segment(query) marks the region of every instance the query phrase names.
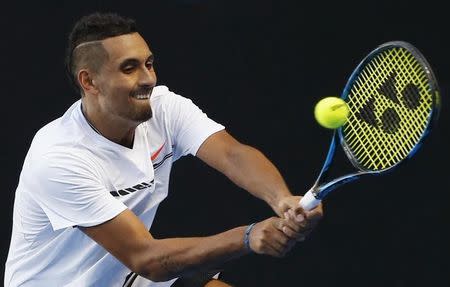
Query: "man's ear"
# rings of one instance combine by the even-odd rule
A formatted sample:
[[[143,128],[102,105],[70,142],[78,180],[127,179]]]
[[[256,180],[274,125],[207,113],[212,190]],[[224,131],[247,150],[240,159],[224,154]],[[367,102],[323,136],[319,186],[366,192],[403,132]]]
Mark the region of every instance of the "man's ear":
[[[86,69],[81,69],[78,73],[78,81],[85,94],[87,93],[92,94],[98,94],[98,88],[92,76],[93,76],[92,72]]]

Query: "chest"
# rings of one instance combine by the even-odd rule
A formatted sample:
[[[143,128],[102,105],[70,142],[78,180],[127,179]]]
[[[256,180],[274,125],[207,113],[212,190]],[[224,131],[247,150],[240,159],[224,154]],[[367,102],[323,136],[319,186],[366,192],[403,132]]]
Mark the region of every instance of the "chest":
[[[98,166],[99,173],[102,183],[112,196],[120,200],[130,207],[134,202],[161,190],[161,187],[168,183],[171,166],[172,145],[167,135],[162,132],[158,132],[145,130],[140,130],[136,135],[134,145],[132,149],[112,150],[105,150],[99,153],[96,161]]]

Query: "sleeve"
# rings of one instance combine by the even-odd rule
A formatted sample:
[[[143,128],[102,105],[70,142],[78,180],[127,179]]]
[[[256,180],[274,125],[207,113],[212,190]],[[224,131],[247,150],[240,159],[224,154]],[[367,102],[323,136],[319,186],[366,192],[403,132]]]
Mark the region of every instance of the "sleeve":
[[[167,99],[167,104],[165,108],[168,116],[169,126],[173,139],[174,145],[174,158],[175,160],[182,156],[189,154],[195,155],[203,142],[211,135],[225,128],[224,126],[211,119],[196,105],[191,100],[171,92]]]
[[[87,227],[97,225],[107,221],[116,216],[127,208],[122,202],[114,198],[102,184],[100,178],[92,164],[79,156],[75,156],[73,152],[67,150],[64,152],[53,152],[43,157],[38,164],[34,164],[31,172],[27,173],[29,177],[24,179],[25,184],[29,185],[33,197],[47,215],[54,230],[62,229],[72,226],[80,226]]]

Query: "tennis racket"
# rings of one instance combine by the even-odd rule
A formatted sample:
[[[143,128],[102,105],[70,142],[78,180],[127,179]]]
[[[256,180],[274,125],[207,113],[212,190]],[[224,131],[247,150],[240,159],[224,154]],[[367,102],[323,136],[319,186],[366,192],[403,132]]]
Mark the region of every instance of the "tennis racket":
[[[415,154],[419,149],[437,118],[440,107],[440,94],[438,84],[430,66],[419,50],[409,43],[401,41],[383,43],[367,55],[352,73],[340,97],[347,103],[350,112],[346,123],[341,128],[335,129],[326,159],[318,177],[313,186],[299,202],[304,210],[310,210],[317,206],[331,191],[344,184],[355,180],[364,175],[377,175],[382,174],[397,167]],[[327,175],[335,157],[336,146],[339,142],[351,166],[351,171],[328,181]]]

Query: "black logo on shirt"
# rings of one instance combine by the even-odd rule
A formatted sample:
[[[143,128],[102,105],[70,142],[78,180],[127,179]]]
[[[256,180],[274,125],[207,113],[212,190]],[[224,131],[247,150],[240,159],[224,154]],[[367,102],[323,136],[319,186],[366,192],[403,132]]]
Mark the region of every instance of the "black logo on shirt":
[[[118,190],[116,191],[110,191],[110,194],[114,196],[115,197],[124,196],[137,191],[146,189],[150,187],[154,184],[154,179],[148,182],[143,182],[132,187],[127,188]]]

